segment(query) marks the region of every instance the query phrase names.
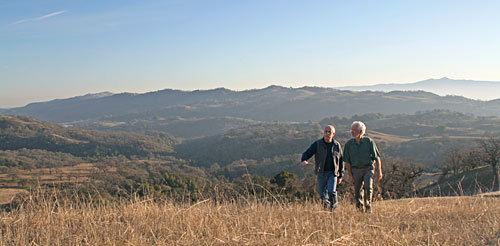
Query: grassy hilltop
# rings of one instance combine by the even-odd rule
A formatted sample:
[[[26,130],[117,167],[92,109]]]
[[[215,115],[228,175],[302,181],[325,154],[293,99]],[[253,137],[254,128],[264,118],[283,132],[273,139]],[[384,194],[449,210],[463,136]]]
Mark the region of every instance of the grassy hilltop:
[[[492,197],[458,197],[424,198],[393,200],[376,202],[374,214],[363,214],[356,211],[352,204],[345,203],[333,213],[324,211],[319,204],[310,202],[282,204],[278,203],[272,204],[253,201],[248,201],[238,204],[232,203],[216,204],[209,199],[193,204],[178,205],[167,202],[157,202],[147,199],[102,205],[87,203],[64,202],[48,196],[38,197],[34,196],[28,199],[19,210],[0,213],[0,245],[39,245],[43,244],[66,245],[270,245],[355,245],[359,244],[382,245],[497,245],[500,239],[500,199]]]
[[[369,114],[352,118],[333,118],[322,123],[253,122],[248,126],[228,129],[214,135],[180,139],[163,132],[148,131],[136,132],[101,131],[53,124],[26,117],[0,116],[0,245],[222,245],[355,245],[359,244],[380,245],[497,245],[500,238],[500,197],[408,198],[418,195],[467,195],[491,190],[490,168],[480,161],[464,170],[451,168],[447,173],[436,173],[445,164],[437,161],[454,149],[463,151],[465,146],[473,146],[488,129],[498,134],[498,118],[478,118],[448,111],[434,111],[413,115],[393,115]],[[368,134],[375,139],[384,154],[384,181],[377,190],[384,197],[407,199],[378,201],[373,214],[359,214],[344,197],[342,206],[334,213],[324,211],[319,204],[310,201],[315,194],[312,167],[297,166],[301,151],[321,135],[321,124],[332,121],[336,123],[340,142],[349,138],[348,128],[352,120],[360,118],[371,126]],[[339,192],[347,197],[352,187],[347,181],[339,186]],[[434,171],[419,180],[415,180],[423,170]],[[35,193],[51,191],[61,192],[56,195]],[[12,200],[17,194],[24,196],[25,200]],[[387,129],[388,121],[399,122]],[[460,165],[470,163],[469,159],[462,159]],[[39,186],[42,191],[28,192]],[[78,199],[60,199],[68,195]],[[405,134],[404,128],[415,130]]]

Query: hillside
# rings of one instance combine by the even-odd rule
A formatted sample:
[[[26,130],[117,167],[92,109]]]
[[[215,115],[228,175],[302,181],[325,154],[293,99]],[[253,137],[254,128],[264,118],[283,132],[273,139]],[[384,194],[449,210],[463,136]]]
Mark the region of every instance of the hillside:
[[[344,116],[351,116],[355,114],[376,113],[390,114],[407,113],[437,109],[446,109],[466,113],[471,113],[488,116],[493,115],[500,116],[500,100],[480,101],[454,96],[439,96],[435,94],[421,91],[407,92],[400,91],[384,92],[363,91],[359,92],[326,88],[307,87],[297,88],[288,88],[276,86],[271,86],[266,88],[242,91],[234,91],[222,88],[203,91],[183,91],[167,89],[160,91],[141,94],[135,94],[125,93],[93,98],[91,97],[84,100],[69,99],[30,104],[24,107],[5,110],[3,114],[26,115],[53,122],[72,122],[105,120],[110,117],[128,116],[127,120],[148,118],[152,115],[165,118],[177,117],[188,118],[227,117],[241,118],[262,121],[318,121],[331,115]]]
[[[224,166],[236,160],[245,159],[251,159],[260,160],[277,156],[301,153],[315,140],[321,137],[322,129],[320,125],[312,123],[307,124],[267,123],[254,125],[247,127],[230,130],[224,133],[214,136],[190,140],[183,142],[175,147],[178,156],[185,159],[194,160],[196,165],[205,166],[209,166],[214,163],[217,163]]]
[[[355,115],[348,117],[342,117],[338,116],[328,117],[320,121],[320,124],[335,124],[338,129],[348,131],[352,122],[356,120],[361,120],[367,125],[368,129],[379,131],[384,133],[415,138],[433,138],[447,136],[480,137],[487,132],[495,134],[500,133],[500,117],[491,116],[487,117],[478,116],[471,114],[466,114],[454,111],[444,110],[429,110],[416,112],[412,114],[392,114],[370,113],[359,115]]]
[[[167,117],[157,116],[153,114],[147,116],[142,114],[136,114],[134,115],[127,115],[115,117],[110,117],[103,120],[74,123],[73,125],[83,128],[101,131],[121,131],[141,133],[150,132],[165,132],[172,136],[180,138],[197,138],[211,136],[221,134],[229,130],[244,127],[251,125],[260,123],[259,121],[230,117],[215,117],[195,118]]]
[[[61,152],[70,154],[76,156],[100,156],[117,155],[132,156],[136,155],[141,156],[146,156],[152,154],[163,154],[171,152],[174,139],[165,134],[144,135],[132,133],[120,132],[100,132],[75,128],[68,128],[55,124],[44,122],[29,117],[0,116],[0,150],[38,149],[53,152]]]
[[[268,203],[242,199],[240,203],[216,203],[209,199],[193,204],[176,204],[166,201],[156,202],[150,199],[124,201],[120,203],[105,204],[55,200],[53,196],[43,197],[35,195],[28,200],[21,209],[9,213],[1,212],[0,229],[0,244],[12,244],[21,245],[50,243],[59,245],[76,245],[80,244],[101,245],[109,244],[118,245],[196,245],[200,244],[215,245],[223,244],[238,245],[303,245],[307,244],[320,245],[425,245],[496,245],[500,239],[500,198],[465,197],[455,197],[392,200],[376,202],[374,214],[363,214],[356,211],[353,205],[345,202],[333,213],[323,210],[319,204],[310,202],[294,203]]]
[[[360,120],[366,123],[370,130],[374,130],[383,134],[395,135],[406,139],[449,136],[482,137],[486,132],[495,133],[500,133],[500,117],[491,116],[483,117],[446,110],[432,110],[430,111],[419,111],[413,114],[382,114],[378,113],[356,114],[348,117],[336,116],[331,117],[327,115],[319,121],[320,125],[332,124],[336,126],[338,135],[344,138],[348,138],[350,125],[354,120]],[[265,121],[258,121],[241,118],[225,117],[201,117],[189,118],[162,116],[153,113],[149,115],[142,113],[129,115],[110,117],[102,120],[77,122],[71,125],[91,130],[108,131],[123,131],[141,133],[156,131],[163,132],[176,137],[187,139],[198,138],[223,134],[229,130],[248,127],[252,125],[265,124]],[[281,124],[294,123],[280,121]]]
[[[369,128],[368,135],[376,140],[383,157],[387,183],[383,184],[381,196],[397,198],[416,195],[415,188],[423,185],[414,183],[422,171],[438,172],[450,150],[474,147],[486,129],[493,130],[498,117],[479,117],[446,111],[431,111],[412,115],[384,115],[378,114],[358,115],[351,118],[338,117],[328,118],[320,123],[257,122],[251,121],[247,126],[231,128],[221,133],[204,137],[200,136],[178,140],[171,138],[168,133],[142,129],[143,133],[86,130],[81,128],[64,126],[24,117],[0,116],[0,167],[2,171],[0,186],[5,188],[29,189],[38,183],[49,186],[57,186],[72,192],[96,192],[111,198],[129,197],[138,194],[145,196],[151,194],[168,197],[180,201],[197,201],[200,194],[212,194],[215,188],[228,196],[224,199],[230,200],[242,190],[242,183],[251,181],[265,187],[258,191],[259,197],[269,191],[286,189],[285,198],[292,200],[306,200],[314,195],[314,176],[312,167],[299,165],[300,154],[314,141],[322,136],[322,125],[332,122],[337,126],[337,140],[343,143],[350,138],[349,125],[355,119],[366,121]],[[409,131],[422,136],[390,134],[387,122],[392,122],[400,129],[410,130],[417,125],[425,124],[427,129],[440,129],[439,135],[432,134],[426,135],[419,131]],[[188,130],[193,122],[188,120],[175,119],[178,128]],[[202,129],[192,129],[196,133],[208,133],[212,124]],[[272,180],[289,179],[284,187]],[[341,184],[339,190],[350,190],[349,184]],[[207,121],[200,120],[194,124],[202,128]],[[222,118],[223,122],[234,118]],[[214,123],[220,118],[214,118]],[[240,118],[235,121],[243,122]]]
[[[448,196],[467,195],[471,195],[489,191],[491,191],[493,186],[493,181],[492,168],[489,166],[483,166],[473,170],[445,177],[443,177],[433,184],[423,188],[418,192],[423,196]]]
[[[391,157],[409,160],[422,164],[427,171],[437,171],[442,164],[445,154],[456,149],[473,147],[477,145],[477,141],[487,133],[500,134],[500,117],[477,117],[456,112],[441,110],[433,110],[410,115],[406,114],[385,115],[375,114],[355,115],[349,118],[336,116],[323,119],[318,123],[261,123],[233,129],[217,135],[184,140],[181,144],[175,146],[176,155],[180,158],[192,160],[194,165],[208,167],[215,163],[223,167],[229,164],[242,166],[238,161],[242,160],[248,167],[260,164],[271,163],[263,160],[276,157],[290,159],[287,167],[296,162],[302,152],[315,140],[321,137],[322,126],[329,124],[335,124],[337,131],[336,139],[342,144],[352,137],[349,131],[351,123],[355,120],[363,120],[368,127],[367,135],[375,140],[384,157]],[[267,169],[276,170],[268,165]]]

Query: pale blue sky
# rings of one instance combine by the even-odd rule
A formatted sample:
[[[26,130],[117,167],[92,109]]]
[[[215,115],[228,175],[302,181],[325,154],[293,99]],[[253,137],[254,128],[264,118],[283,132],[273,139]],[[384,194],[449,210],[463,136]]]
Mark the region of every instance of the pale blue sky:
[[[0,0],[0,107],[20,106],[32,102],[104,91],[121,92],[143,92],[169,88],[176,88],[189,90],[222,87],[239,90],[265,87],[272,84],[296,87],[306,85],[329,87],[381,83],[403,83],[442,77],[465,79],[500,81],[500,1],[415,0],[411,1],[234,1],[192,1],[188,0],[170,1],[22,1]]]

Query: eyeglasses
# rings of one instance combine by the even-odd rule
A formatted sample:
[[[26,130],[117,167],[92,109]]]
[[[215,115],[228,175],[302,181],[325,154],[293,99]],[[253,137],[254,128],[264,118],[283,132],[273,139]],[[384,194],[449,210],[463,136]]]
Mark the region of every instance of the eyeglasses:
[[[332,131],[324,131],[324,133],[332,133]]]

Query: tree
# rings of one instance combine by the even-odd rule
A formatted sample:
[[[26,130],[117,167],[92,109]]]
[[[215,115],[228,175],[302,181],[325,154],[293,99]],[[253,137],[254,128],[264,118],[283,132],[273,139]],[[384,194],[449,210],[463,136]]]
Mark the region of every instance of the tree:
[[[417,178],[423,173],[423,169],[418,165],[410,161],[400,159],[392,158],[387,158],[384,163],[385,168],[384,169],[384,178],[380,185],[382,196],[385,198],[400,198],[405,197],[412,196],[415,191],[414,183]]]
[[[300,199],[304,198],[308,196],[308,192],[302,190],[300,186],[296,175],[293,173],[287,171],[283,171],[273,177],[270,181],[270,183],[276,186],[278,193],[285,196],[286,199]]]
[[[484,152],[484,160],[482,160],[492,167],[492,173],[494,181],[493,186],[493,191],[500,191],[500,175],[498,170],[500,159],[500,139],[494,136],[490,136],[480,140],[479,144]]]
[[[464,157],[465,157],[464,153],[457,149],[455,149],[448,151],[445,155],[444,162],[440,169],[441,169],[443,177],[448,175],[450,173],[454,175],[458,174],[458,173],[462,172],[462,167],[464,163]]]
[[[470,149],[459,148],[455,148],[448,151],[446,153],[444,156],[444,162],[440,168],[442,172],[442,178],[446,177],[449,174],[456,175],[465,172],[470,171],[479,166],[482,161],[484,155],[480,149],[475,147]]]
[[[296,181],[296,175],[287,171],[283,171],[278,174],[274,176],[274,178],[270,180],[270,183],[275,184],[279,187],[282,188],[284,188],[288,186],[294,185]]]

